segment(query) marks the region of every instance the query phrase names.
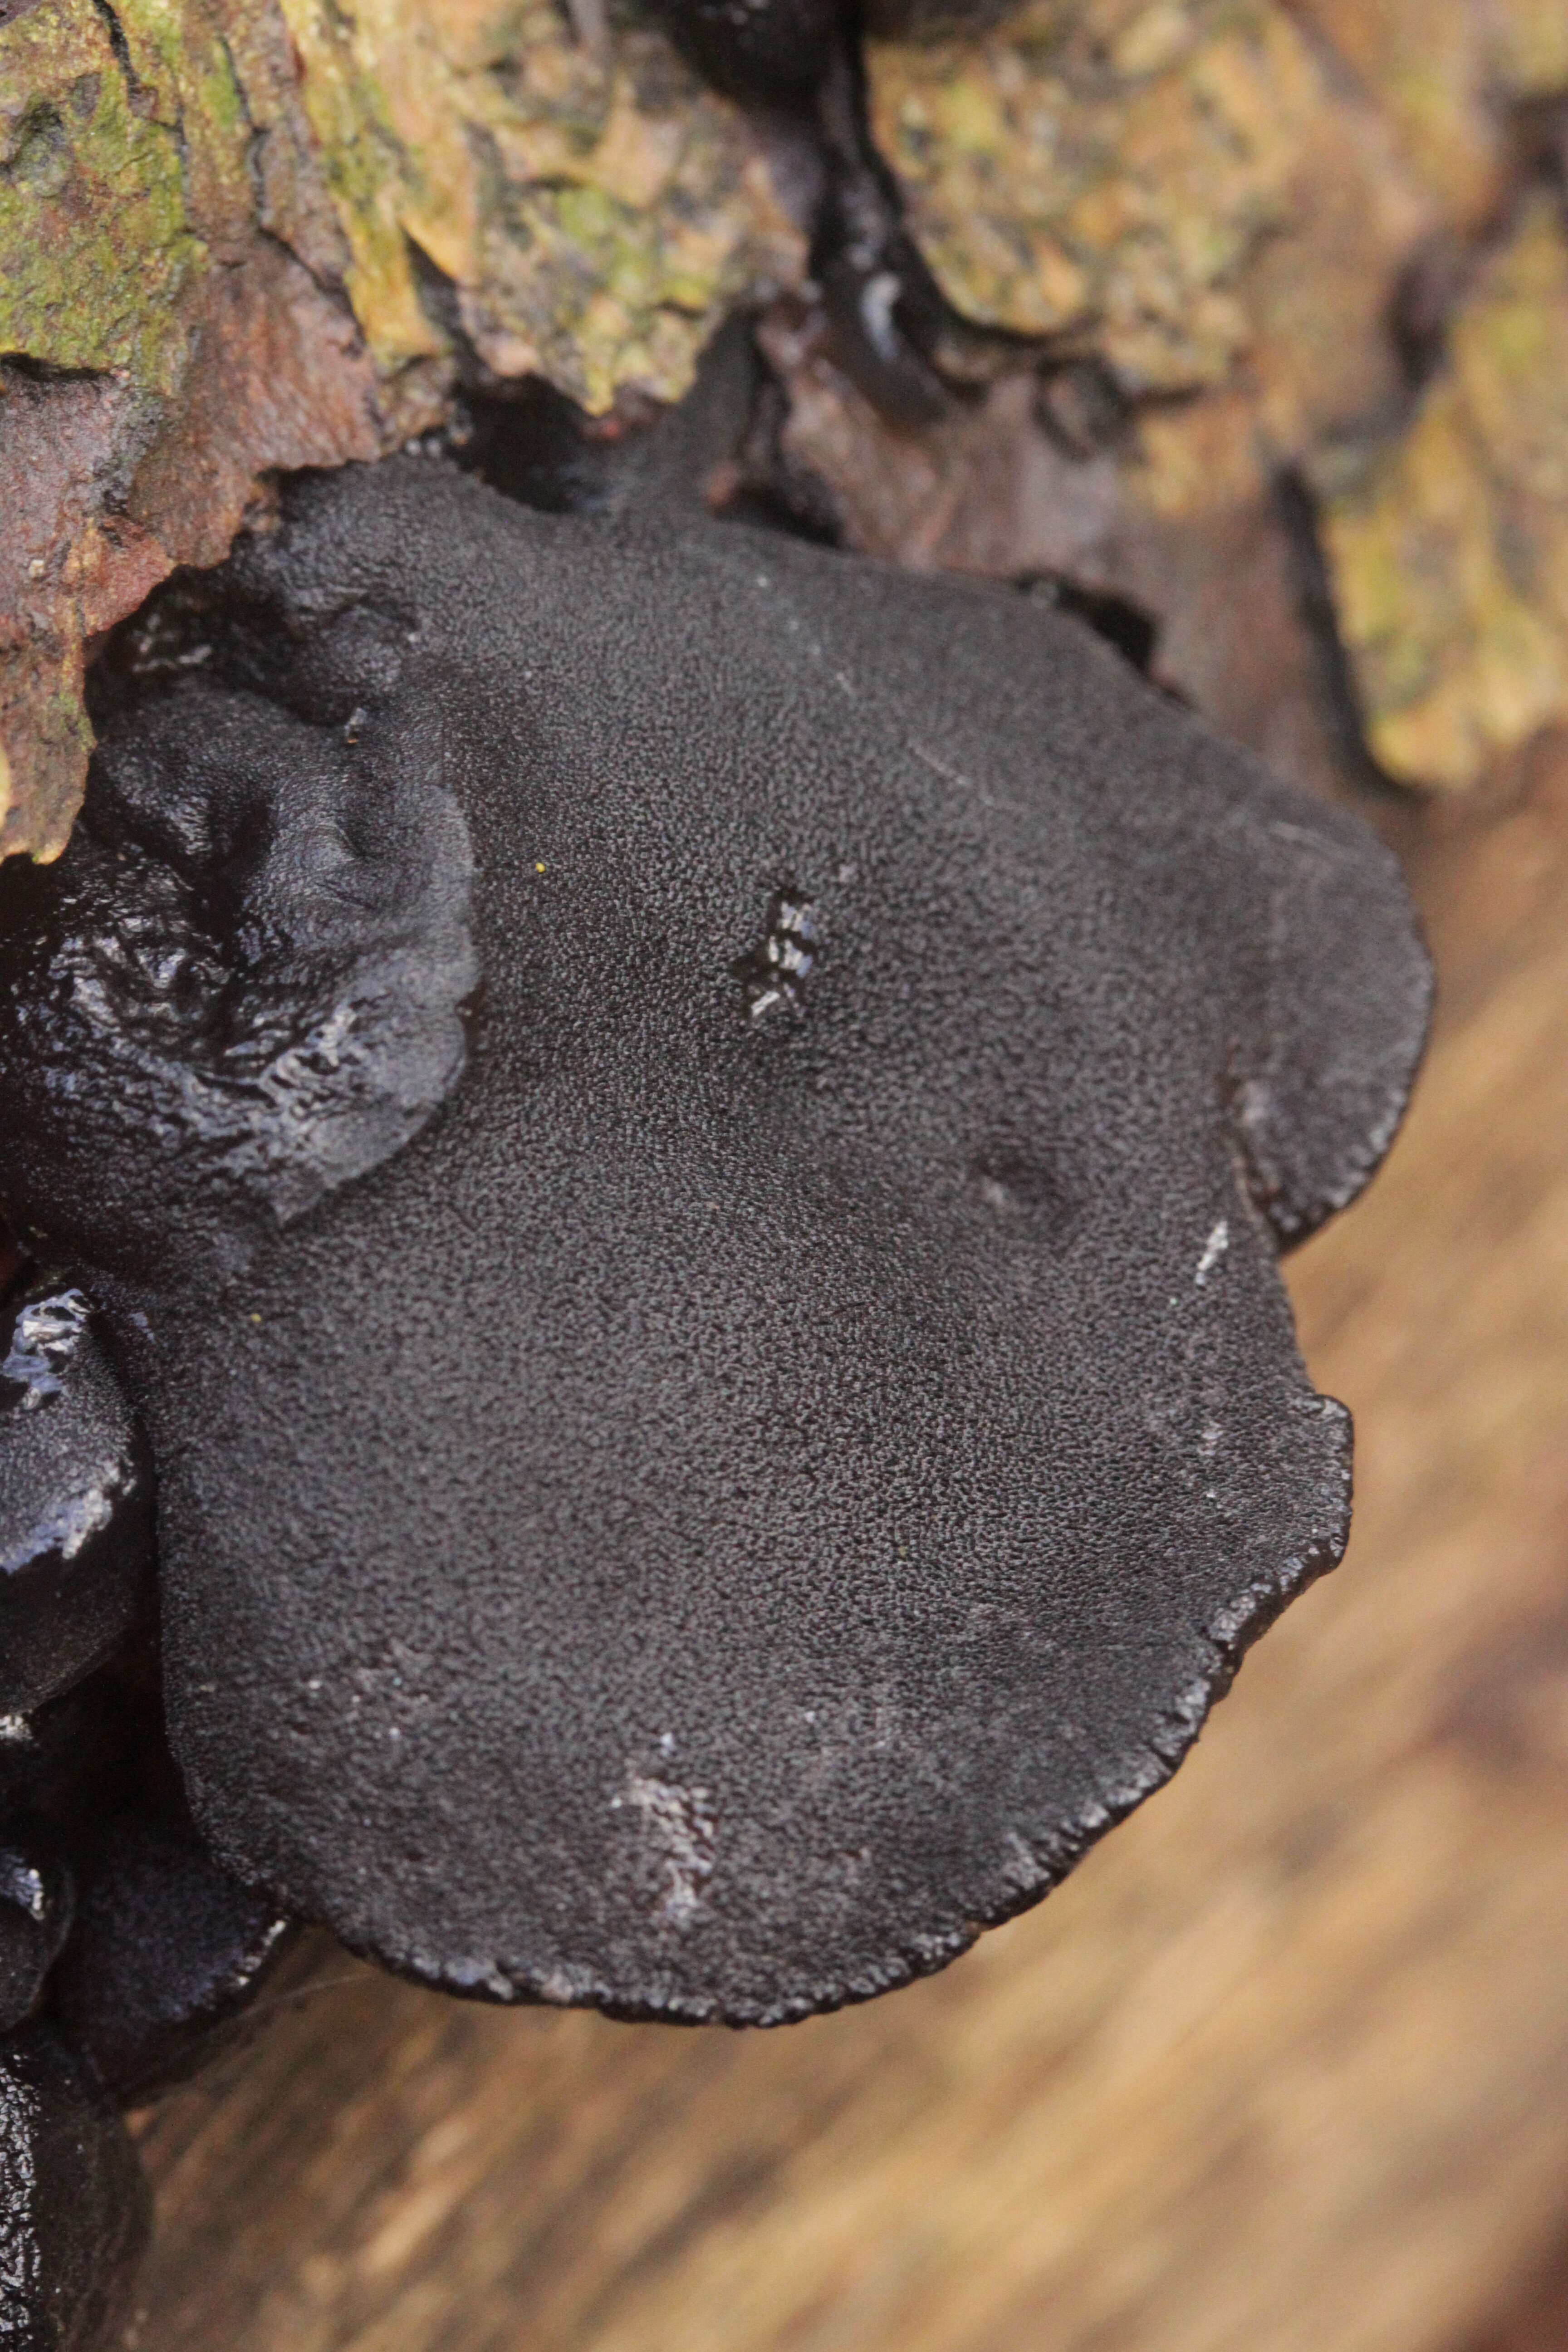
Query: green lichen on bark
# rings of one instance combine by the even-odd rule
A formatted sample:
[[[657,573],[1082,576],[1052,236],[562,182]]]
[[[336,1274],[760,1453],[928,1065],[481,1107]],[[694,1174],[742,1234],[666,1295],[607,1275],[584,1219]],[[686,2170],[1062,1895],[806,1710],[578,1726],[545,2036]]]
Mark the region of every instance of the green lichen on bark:
[[[0,503],[11,530],[0,547],[0,851],[57,852],[80,794],[90,736],[79,700],[86,649],[174,562],[215,561],[268,470],[371,457],[443,421],[456,380],[453,321],[495,376],[542,373],[594,411],[608,409],[623,387],[678,397],[728,301],[797,280],[805,267],[801,236],[779,210],[755,137],[737,110],[703,90],[662,37],[644,26],[616,26],[604,45],[582,43],[550,0],[26,0],[0,29],[0,357],[31,363],[0,372]],[[27,404],[102,395],[100,427],[68,452]],[[421,253],[449,282],[431,303]]]
[[[1325,532],[1338,608],[1374,751],[1400,780],[1458,791],[1474,783],[1491,758],[1550,723],[1568,721],[1568,239],[1558,205],[1543,196],[1529,206],[1513,235],[1490,260],[1451,326],[1448,362],[1426,387],[1408,431],[1384,447],[1326,504]]]
[[[1290,180],[1303,118],[1316,97],[1311,63],[1289,18],[1270,0],[1095,0],[1079,7],[1037,0],[978,41],[872,45],[868,68],[873,128],[904,189],[916,237],[952,300],[968,316],[1018,333],[1089,339],[1132,391],[1173,391],[1224,382],[1249,339],[1248,312],[1237,282],[1251,254],[1289,221]]]
[[[15,520],[0,555],[0,846],[58,847],[86,762],[79,688],[83,651],[173,563],[212,562],[268,470],[374,457],[447,415],[461,364],[502,379],[539,374],[597,414],[628,389],[676,399],[725,308],[805,279],[803,237],[780,207],[753,126],[701,84],[631,0],[612,0],[602,37],[583,37],[564,0],[29,0],[0,27],[0,352],[36,363],[0,373],[0,500]],[[1454,328],[1451,362],[1412,408],[1387,324],[1394,289],[1425,240],[1489,236],[1510,200],[1507,108],[1568,81],[1568,18],[1555,0],[1028,0],[968,37],[869,45],[870,122],[905,194],[910,227],[956,307],[973,319],[1095,359],[1155,409],[1114,462],[1127,499],[1197,535],[1231,496],[1225,454],[1307,466],[1329,489],[1329,549],[1344,633],[1378,753],[1396,774],[1458,786],[1542,721],[1567,716],[1568,590],[1561,388],[1568,365],[1568,244],[1544,202],[1484,271]],[[111,424],[54,464],[70,388],[117,404]],[[1382,436],[1353,481],[1324,470],[1327,448],[1364,449]],[[26,453],[17,385],[53,405]]]
[[[385,373],[446,349],[446,341],[419,299],[400,211],[407,158],[395,131],[377,66],[384,12],[368,7],[351,18],[325,0],[283,0],[282,12],[304,66],[301,97],[315,142],[318,167],[347,243],[345,288],[378,366]]]
[[[417,251],[426,255],[457,288],[466,330],[498,374],[542,372],[593,410],[605,409],[624,384],[671,398],[689,383],[697,355],[726,302],[799,278],[801,241],[777,204],[753,137],[735,110],[700,88],[660,36],[643,26],[616,26],[603,51],[584,47],[549,0],[368,0],[351,16],[322,0],[124,0],[113,13],[89,0],[48,0],[0,29],[0,347],[53,368],[122,372],[166,398],[175,392],[186,350],[182,296],[229,242],[242,246],[258,220],[255,142],[290,103],[301,116],[310,152],[289,158],[289,181],[314,180],[314,203],[335,217],[343,289],[384,378],[448,352],[450,340],[420,292]]]
[[[206,261],[206,248],[187,218],[179,123],[153,89],[132,79],[91,0],[59,0],[59,5],[34,9],[0,31],[0,348],[59,370],[123,372],[159,393],[173,391],[184,355],[184,333],[176,307],[181,290]]]
[[[701,347],[727,301],[795,280],[804,267],[799,238],[781,212],[752,136],[735,110],[700,87],[658,33],[633,24],[615,25],[602,51],[577,41],[554,0],[368,0],[350,20],[321,0],[280,0],[304,64],[304,99],[352,258],[347,287],[370,346],[387,368],[440,346],[417,286],[416,247],[450,280],[465,335],[499,376],[542,373],[591,411],[604,411],[626,384],[668,400],[688,388]]]

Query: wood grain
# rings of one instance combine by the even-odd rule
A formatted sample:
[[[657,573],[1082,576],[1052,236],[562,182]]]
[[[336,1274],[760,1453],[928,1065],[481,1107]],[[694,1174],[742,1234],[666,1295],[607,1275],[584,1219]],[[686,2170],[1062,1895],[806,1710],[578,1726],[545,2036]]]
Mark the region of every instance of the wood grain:
[[[134,2342],[147,2352],[1447,2352],[1491,2342],[1524,2277],[1568,2235],[1568,746],[1555,745],[1521,771],[1514,800],[1484,820],[1400,826],[1444,976],[1444,1010],[1415,1109],[1385,1171],[1363,1203],[1293,1261],[1290,1277],[1310,1369],[1357,1416],[1357,1509],[1350,1558],[1264,1640],[1184,1770],[1037,1912],[991,1936],[948,1974],[862,2010],[766,2036],[617,2026],[592,2017],[462,2007],[378,1977],[323,1945],[303,1956],[247,2052],[142,2121],[160,2213]]]

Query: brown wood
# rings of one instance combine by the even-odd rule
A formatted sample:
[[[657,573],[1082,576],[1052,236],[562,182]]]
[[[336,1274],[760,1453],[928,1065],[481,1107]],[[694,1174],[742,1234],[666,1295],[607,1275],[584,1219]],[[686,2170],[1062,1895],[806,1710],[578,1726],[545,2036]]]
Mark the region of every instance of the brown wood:
[[[1183,1771],[1037,1912],[993,1935],[949,1974],[859,2011],[766,2036],[617,2026],[590,2016],[486,2011],[396,1985],[321,1947],[305,1957],[247,2052],[143,2121],[160,2219],[134,2340],[146,2352],[1448,2352],[1495,2341],[1523,2280],[1562,2243],[1568,2208],[1568,742],[1522,771],[1516,800],[1485,817],[1400,823],[1445,980],[1441,1025],[1410,1124],[1370,1196],[1294,1261],[1290,1279],[1312,1374],[1356,1412],[1358,1507],[1350,1558],[1266,1638]]]

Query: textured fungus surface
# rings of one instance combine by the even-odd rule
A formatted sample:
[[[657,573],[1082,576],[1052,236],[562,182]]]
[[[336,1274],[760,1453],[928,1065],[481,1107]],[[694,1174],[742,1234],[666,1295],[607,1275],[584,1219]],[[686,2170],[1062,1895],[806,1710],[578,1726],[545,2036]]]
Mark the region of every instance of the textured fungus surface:
[[[45,919],[7,950],[19,1093],[9,1198],[20,1232],[65,1244],[104,1268],[145,1263],[149,1185],[161,1194],[156,1256],[230,1266],[246,1255],[258,1230],[300,1213],[327,1189],[382,1160],[419,1126],[460,1068],[464,1043],[458,1008],[477,978],[466,918],[471,854],[461,812],[437,783],[438,730],[404,708],[395,743],[361,705],[331,702],[329,725],[313,727],[256,694],[196,694],[153,703],[143,723],[110,740],[100,761],[94,819],[60,877],[31,893]],[[401,632],[390,618],[353,613],[321,635],[299,666],[309,696],[314,666],[335,659],[374,701],[399,673]],[[33,1211],[61,1179],[77,1209],[63,1226]]]
[[[239,1886],[213,1863],[180,1807],[168,1807],[154,1815],[114,1817],[86,1849],[81,1859],[76,1917],[69,1946],[53,1986],[54,2010],[63,2028],[89,2058],[100,2078],[121,2103],[134,2106],[196,2071],[222,2046],[229,2021],[244,2007],[288,1942],[289,1924],[265,1895]]]
[[[132,2147],[117,2115],[79,2059],[45,2027],[32,2024],[0,2042],[0,2342],[24,2352],[93,2352],[110,2340],[115,2316],[121,2315],[132,2266],[145,2231],[147,2200]]]
[[[1389,1140],[1420,1049],[1428,977],[1394,863],[1352,817],[1300,801],[1142,684],[1083,627],[1010,591],[906,577],[731,524],[529,514],[428,459],[297,484],[279,530],[231,567],[200,671],[111,727],[81,829],[58,866],[1,877],[2,1185],[11,1212],[110,1271],[98,1284],[157,1459],[170,1727],[198,1823],[227,1866],[395,1966],[455,1990],[698,2020],[778,2021],[894,1986],[1047,1891],[1085,1845],[1171,1771],[1253,1633],[1344,1544],[1349,1422],[1303,1375],[1275,1255],[1354,1192]],[[364,1149],[340,1153],[312,1094],[280,1187],[266,1145],[236,1182],[221,1036],[290,1035],[348,1005],[365,956],[387,979]],[[138,1084],[119,1143],[62,1089],[86,908],[99,958],[132,960],[147,908],[190,889],[212,947],[145,994],[123,1047]],[[421,884],[384,923],[378,806],[429,834],[428,878],[472,848],[467,1065],[402,1051],[458,984],[453,894]],[[261,1053],[233,1073],[235,1104],[263,1116]],[[201,810],[250,813],[208,853]],[[268,844],[296,843],[281,889]]]
[[[58,1955],[71,1923],[74,1892],[71,1875],[43,1823],[10,1823],[0,1833],[0,2032],[8,2032],[26,2017],[38,2001],[48,1970]]]
[[[26,1715],[85,1677],[123,1638],[150,1593],[153,1540],[152,1464],[132,1412],[92,1327],[89,1305],[79,1289],[46,1287],[0,1311],[0,1715]]]

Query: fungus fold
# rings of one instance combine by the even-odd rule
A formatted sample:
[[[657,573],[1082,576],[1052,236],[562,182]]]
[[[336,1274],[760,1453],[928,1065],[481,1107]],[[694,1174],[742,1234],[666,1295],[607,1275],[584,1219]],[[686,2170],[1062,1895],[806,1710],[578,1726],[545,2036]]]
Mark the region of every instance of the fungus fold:
[[[203,605],[204,653],[109,727],[79,832],[55,867],[0,873],[0,1203],[97,1302],[155,1461],[168,1725],[196,1825],[227,1872],[395,1969],[466,1993],[594,2003],[621,2015],[770,2023],[875,1993],[942,1964],[1047,1887],[1177,1763],[1249,1640],[1345,1543],[1350,1423],[1301,1368],[1276,1257],[1363,1184],[1392,1135],[1421,1051],[1428,972],[1394,862],[1352,815],[1302,801],[1142,682],[1081,625],[1005,587],[911,576],[657,502],[588,517],[527,512],[431,457],[293,482],[277,530],[236,555]]]

